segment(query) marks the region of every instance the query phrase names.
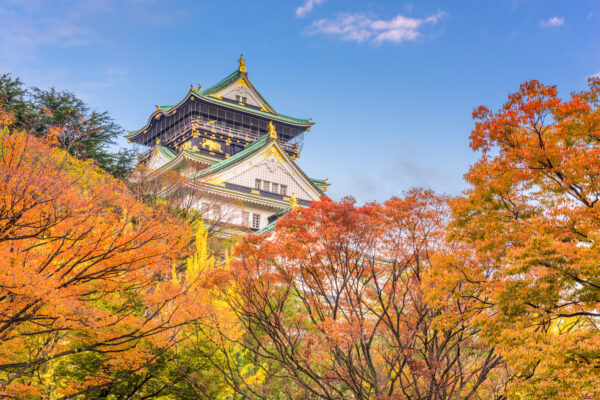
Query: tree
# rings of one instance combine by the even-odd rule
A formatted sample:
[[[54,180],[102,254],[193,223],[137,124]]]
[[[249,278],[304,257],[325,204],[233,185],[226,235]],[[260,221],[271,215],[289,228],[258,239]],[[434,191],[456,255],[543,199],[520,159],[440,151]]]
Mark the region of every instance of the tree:
[[[600,80],[591,78],[588,91],[572,94],[569,100],[559,99],[556,87],[532,81],[523,84],[518,92],[510,95],[504,106],[494,112],[482,106],[472,113],[477,122],[471,136],[471,147],[483,155],[465,176],[471,186],[464,196],[454,201],[453,238],[472,248],[477,261],[461,271],[466,280],[477,283],[482,287],[481,305],[486,311],[481,322],[489,342],[506,358],[512,377],[508,392],[509,398],[570,398],[585,399],[600,398],[600,241],[600,113],[599,106]]]
[[[121,381],[142,372],[178,341],[182,327],[198,316],[189,304],[193,304],[186,296],[186,286],[170,279],[173,270],[186,256],[191,237],[189,227],[165,213],[142,204],[128,191],[125,185],[96,167],[91,161],[79,161],[60,149],[48,146],[40,139],[12,127],[13,114],[0,111],[0,258],[3,262],[0,271],[0,394],[15,398],[68,398],[103,390],[108,392]],[[51,130],[43,139],[52,144],[56,139]]]
[[[201,168],[193,164],[182,170],[157,171],[140,164],[135,169],[127,181],[128,187],[142,202],[154,208],[159,207],[177,218],[182,219],[194,226],[202,223],[208,234],[208,238],[215,253],[222,253],[228,249],[235,240],[235,236],[231,232],[223,233],[231,226],[230,222],[240,207],[233,201],[227,201],[210,196],[196,177]],[[232,240],[226,240],[224,236],[229,236]],[[215,248],[220,246],[220,251]]]
[[[9,74],[2,74],[0,77],[0,106],[6,111],[12,113],[14,119],[13,126],[24,127],[25,122],[32,119],[32,107],[27,99],[28,95],[28,90],[23,85],[22,81],[18,78],[14,78]]]
[[[56,89],[42,90],[38,88],[26,89],[18,78],[13,78],[8,74],[2,74],[0,78],[0,104],[5,110],[13,113],[15,118],[14,127],[25,130],[40,137],[47,135],[50,130],[60,130],[57,134],[57,143],[70,154],[82,160],[93,159],[104,169],[115,176],[122,178],[130,172],[137,157],[134,151],[121,149],[116,154],[110,149],[116,145],[116,139],[123,136],[124,132],[122,128],[114,122],[107,112],[100,112],[92,111],[88,105],[69,91],[57,91]]]
[[[494,398],[495,385],[488,379],[502,362],[494,351],[479,341],[479,330],[468,323],[472,316],[471,298],[455,295],[462,288],[446,285],[434,301],[425,295],[435,284],[435,270],[445,268],[453,249],[446,245],[444,237],[448,214],[445,200],[428,191],[413,190],[403,198],[394,198],[381,205],[373,203],[358,208],[349,197],[338,203],[324,198],[307,209],[296,208],[280,219],[272,236],[250,235],[239,245],[233,258],[229,275],[231,285],[223,285],[223,275],[218,275],[216,287],[222,288],[220,297],[235,314],[245,331],[244,338],[230,338],[227,330],[221,330],[221,335],[244,347],[251,354],[273,363],[285,398],[358,399],[463,399]]]

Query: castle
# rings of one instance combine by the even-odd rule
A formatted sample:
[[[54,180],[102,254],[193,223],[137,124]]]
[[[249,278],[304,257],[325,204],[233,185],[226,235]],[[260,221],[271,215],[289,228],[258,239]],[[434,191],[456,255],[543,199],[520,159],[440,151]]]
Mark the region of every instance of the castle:
[[[189,184],[199,189],[203,195],[197,201],[194,207],[202,211],[208,221],[225,218],[227,225],[259,232],[267,232],[273,229],[277,218],[292,207],[299,206],[307,207],[311,201],[318,200],[329,187],[327,180],[309,178],[294,162],[301,152],[303,136],[314,124],[311,120],[295,118],[278,113],[264,98],[252,84],[249,79],[244,60],[240,55],[238,69],[208,89],[191,86],[185,97],[177,105],[157,106],[145,126],[126,135],[129,141],[149,147],[139,160],[155,174],[175,171],[181,174]]]

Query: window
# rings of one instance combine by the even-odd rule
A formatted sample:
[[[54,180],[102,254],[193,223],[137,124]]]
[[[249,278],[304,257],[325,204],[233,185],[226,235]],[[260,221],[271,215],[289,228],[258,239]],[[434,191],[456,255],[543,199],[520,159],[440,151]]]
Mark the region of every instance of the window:
[[[245,103],[247,102],[247,97],[242,97],[242,102]]]
[[[260,214],[253,213],[252,224],[252,228],[257,229],[261,228],[260,227]]]
[[[275,183],[272,183],[272,192],[275,193],[279,193],[279,184]]]
[[[263,181],[263,185],[262,189],[265,191],[270,191],[270,182],[266,181]]]
[[[256,189],[260,190],[261,188],[261,182],[263,182],[259,179],[256,179],[255,182],[255,189]]]
[[[242,211],[242,225],[245,226],[250,226],[250,213],[247,211]]]
[[[236,95],[236,101],[240,102],[240,95]]]
[[[280,185],[280,194],[284,195],[285,197],[287,194],[287,186],[285,185]]]

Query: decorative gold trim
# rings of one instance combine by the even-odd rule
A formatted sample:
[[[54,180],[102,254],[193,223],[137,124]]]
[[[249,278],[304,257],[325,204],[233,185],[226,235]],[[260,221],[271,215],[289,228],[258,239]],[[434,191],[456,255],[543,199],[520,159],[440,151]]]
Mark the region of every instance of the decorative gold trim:
[[[214,151],[223,152],[221,145],[221,144],[215,141],[211,140],[207,138],[203,138],[202,145],[203,148],[207,148],[210,152]]]

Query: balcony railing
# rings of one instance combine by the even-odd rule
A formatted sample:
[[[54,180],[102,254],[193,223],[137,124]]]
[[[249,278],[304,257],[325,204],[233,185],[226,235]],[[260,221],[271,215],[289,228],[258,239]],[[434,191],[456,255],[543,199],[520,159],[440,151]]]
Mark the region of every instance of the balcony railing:
[[[226,135],[236,139],[242,139],[251,142],[259,138],[261,136],[239,129],[220,125],[215,121],[210,121],[201,119],[197,117],[193,117],[186,120],[183,125],[173,132],[169,133],[163,142],[167,145],[178,139],[187,133],[196,130],[201,130],[217,134]],[[283,149],[297,154],[299,145],[298,143],[283,143],[279,142]],[[153,149],[149,149],[142,154],[141,158],[144,159],[150,155]]]

